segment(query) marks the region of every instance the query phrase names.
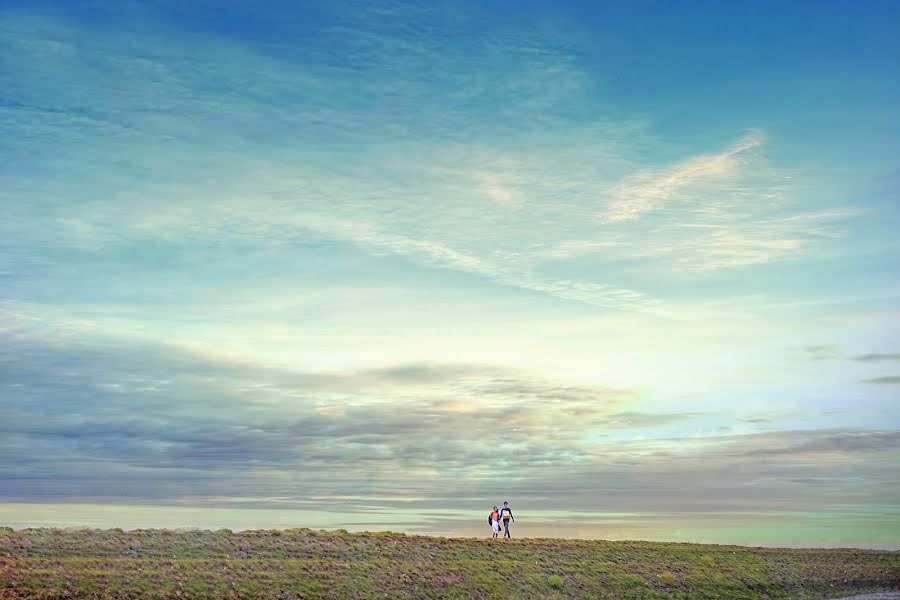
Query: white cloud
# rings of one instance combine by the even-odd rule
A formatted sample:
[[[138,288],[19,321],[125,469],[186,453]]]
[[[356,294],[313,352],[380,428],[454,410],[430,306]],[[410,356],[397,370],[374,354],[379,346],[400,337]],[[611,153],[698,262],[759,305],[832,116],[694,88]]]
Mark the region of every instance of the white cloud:
[[[840,239],[845,234],[839,223],[858,214],[855,208],[823,208],[806,211],[796,197],[799,187],[793,173],[770,163],[760,154],[753,151],[762,147],[762,135],[743,137],[721,154],[695,156],[668,168],[639,169],[607,190],[608,205],[598,216],[594,230],[576,239],[557,240],[534,249],[530,255],[534,261],[556,261],[592,257],[600,263],[628,261],[649,270],[683,274],[708,274],[716,271],[804,258],[816,250],[819,241]]]
[[[761,146],[762,140],[757,134],[743,138],[722,153],[694,157],[669,168],[661,169],[646,169],[628,177],[609,191],[609,200],[607,210],[602,216],[605,221],[612,222],[635,219],[647,212],[659,209],[668,202],[686,199],[679,194],[687,187],[699,181],[722,178],[734,174],[740,164],[740,154]]]
[[[662,310],[663,303],[638,292],[614,286],[574,280],[541,278],[527,271],[511,268],[428,241],[418,240],[395,234],[381,232],[369,225],[356,222],[329,222],[313,217],[300,217],[294,223],[300,226],[308,227],[320,233],[366,246],[376,251],[410,256],[419,261],[441,267],[482,275],[499,284],[545,293],[559,298],[602,307],[632,311]]]
[[[510,177],[502,173],[494,172],[487,172],[483,171],[475,174],[475,185],[474,190],[492,201],[502,205],[509,205],[516,204],[521,198],[520,193]]]

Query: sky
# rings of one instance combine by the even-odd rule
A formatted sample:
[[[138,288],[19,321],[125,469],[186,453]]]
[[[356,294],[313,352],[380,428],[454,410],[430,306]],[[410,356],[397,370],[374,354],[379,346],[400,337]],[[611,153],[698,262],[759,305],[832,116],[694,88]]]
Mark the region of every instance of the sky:
[[[517,517],[513,535],[810,546],[900,547],[900,110],[900,4],[893,2],[262,2],[4,1],[0,13],[0,524],[24,526],[319,528],[487,537],[489,508],[507,499]]]

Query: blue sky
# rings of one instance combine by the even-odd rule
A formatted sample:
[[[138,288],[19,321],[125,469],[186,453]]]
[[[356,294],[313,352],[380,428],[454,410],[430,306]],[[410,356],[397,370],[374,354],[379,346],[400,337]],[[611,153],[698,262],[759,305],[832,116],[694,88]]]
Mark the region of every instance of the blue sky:
[[[14,525],[83,523],[112,526],[314,526],[478,535],[484,509],[507,498],[521,513],[520,534],[790,544],[898,546],[900,287],[899,281],[900,79],[895,75],[900,11],[895,3],[489,3],[186,3],[164,2],[3,2],[0,13],[0,521]]]

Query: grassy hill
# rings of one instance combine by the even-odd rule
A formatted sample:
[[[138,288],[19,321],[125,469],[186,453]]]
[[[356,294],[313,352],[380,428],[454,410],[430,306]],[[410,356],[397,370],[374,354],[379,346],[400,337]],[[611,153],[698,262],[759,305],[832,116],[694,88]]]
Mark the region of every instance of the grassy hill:
[[[853,550],[771,549],[716,545],[540,539],[491,540],[421,537],[390,533],[352,533],[302,529],[235,532],[221,531],[12,529],[0,527],[0,599],[11,598],[509,598],[825,598],[866,591],[900,589],[900,552]]]

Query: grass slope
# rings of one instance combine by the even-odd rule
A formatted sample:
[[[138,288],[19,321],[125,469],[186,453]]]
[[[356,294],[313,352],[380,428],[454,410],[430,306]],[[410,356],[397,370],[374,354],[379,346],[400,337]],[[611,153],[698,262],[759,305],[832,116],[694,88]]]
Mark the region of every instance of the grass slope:
[[[12,529],[0,527],[0,598],[403,598],[824,598],[864,591],[900,589],[900,552],[853,550],[768,549],[716,545],[540,539],[491,540],[421,537],[390,533],[359,533],[315,531],[306,529],[234,532],[221,531]]]

